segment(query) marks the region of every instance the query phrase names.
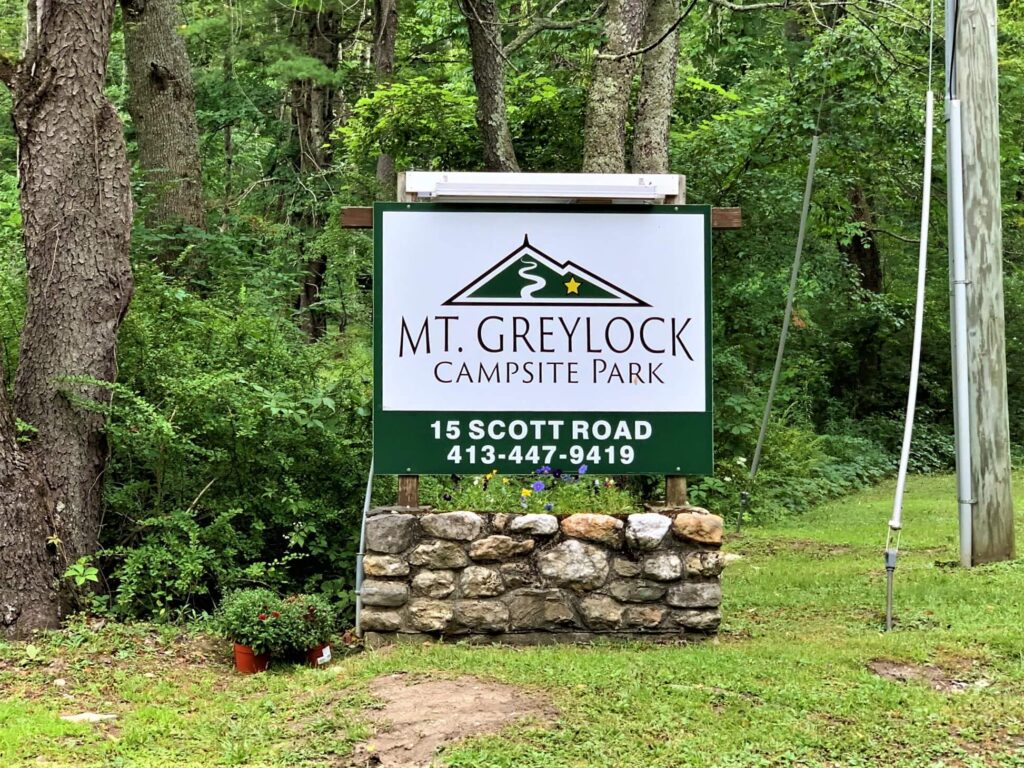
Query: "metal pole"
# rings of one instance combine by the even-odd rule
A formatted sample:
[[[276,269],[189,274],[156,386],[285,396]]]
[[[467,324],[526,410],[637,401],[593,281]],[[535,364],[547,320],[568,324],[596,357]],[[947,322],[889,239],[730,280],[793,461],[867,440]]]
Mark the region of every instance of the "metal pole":
[[[972,546],[973,506],[975,502],[973,493],[972,480],[968,330],[967,325],[967,289],[964,214],[961,104],[957,97],[955,45],[958,0],[946,0],[945,68],[946,81],[948,220],[951,297],[951,341],[953,360],[954,423],[960,554],[961,566],[970,568],[973,563]]]
[[[750,478],[755,479],[765,439],[774,397],[781,371],[787,337],[792,314],[794,296],[797,284],[813,185],[814,174],[819,145],[819,136],[815,135],[812,141],[800,220],[798,237],[782,326],[775,364],[757,443],[750,470]]]
[[[894,549],[888,549],[885,553],[886,575],[887,580],[886,599],[886,631],[891,631],[893,626],[893,595],[894,573],[896,567],[897,551]]]
[[[355,629],[357,637],[362,637],[361,617],[362,607],[362,598],[361,594],[363,578],[363,563],[365,552],[366,529],[368,513],[371,499],[374,473],[374,463],[372,457],[364,499],[361,522],[359,548],[357,555],[356,572],[356,624]]]

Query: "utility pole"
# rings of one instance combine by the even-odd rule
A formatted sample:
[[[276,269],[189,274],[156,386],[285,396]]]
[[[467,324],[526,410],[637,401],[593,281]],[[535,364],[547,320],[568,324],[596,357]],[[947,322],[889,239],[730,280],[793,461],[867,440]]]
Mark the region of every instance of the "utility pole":
[[[947,75],[951,89],[948,102],[951,186],[962,171],[962,204],[958,213],[954,199],[958,190],[950,189],[950,240],[953,290],[954,360],[956,372],[958,464],[969,463],[969,476],[965,466],[958,466],[958,492],[961,504],[961,542],[966,542],[970,565],[1009,559],[1015,556],[1010,468],[1002,261],[996,10],[996,0],[947,0]],[[958,235],[964,255],[958,269],[954,259]]]

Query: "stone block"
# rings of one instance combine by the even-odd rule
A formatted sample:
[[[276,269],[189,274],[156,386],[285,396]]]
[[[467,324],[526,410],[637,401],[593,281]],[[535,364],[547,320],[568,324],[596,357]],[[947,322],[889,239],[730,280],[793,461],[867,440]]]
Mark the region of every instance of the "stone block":
[[[409,575],[410,567],[404,559],[394,555],[366,555],[363,559],[363,570],[365,576],[386,577],[397,577]]]
[[[659,552],[646,557],[642,566],[642,573],[644,577],[660,581],[672,581],[678,579],[683,575],[684,567],[682,559],[676,554],[672,552]]]
[[[528,534],[544,536],[552,535],[558,532],[559,528],[558,520],[554,515],[546,514],[527,514],[514,516],[508,524],[508,530],[513,533]]]
[[[510,613],[508,607],[498,600],[459,600],[455,607],[454,621],[457,626],[471,632],[503,632],[508,630],[510,619]]]
[[[508,563],[503,563],[498,566],[506,588],[511,589],[538,584],[538,578],[534,569],[528,562],[510,562]]]
[[[650,551],[655,549],[662,543],[672,524],[672,518],[658,513],[644,513],[628,515],[625,531],[625,538],[627,546],[631,549],[639,551]]]
[[[673,533],[679,538],[701,544],[717,546],[721,544],[724,530],[724,523],[723,519],[700,508],[691,508],[690,510],[676,515],[672,525]]]
[[[422,570],[412,580],[412,595],[420,597],[428,597],[438,599],[447,597],[455,591],[455,573],[450,570]]]
[[[687,577],[714,577],[720,575],[724,567],[725,559],[720,551],[695,551],[687,554],[685,560],[685,572]]]
[[[635,605],[625,608],[623,615],[623,621],[626,626],[647,629],[655,629],[662,623],[669,610],[659,605]]]
[[[483,519],[476,513],[465,511],[421,515],[419,519],[420,526],[428,534],[437,538],[450,540],[467,541],[475,539],[480,533],[483,527]]]
[[[362,631],[371,631],[390,632],[398,630],[401,625],[401,612],[396,610],[389,610],[378,608],[368,607],[364,607],[360,614],[360,623]]]
[[[402,552],[412,545],[418,531],[416,516],[409,514],[403,514],[385,513],[369,518],[366,525],[366,546],[368,551],[393,554]]]
[[[620,557],[614,557],[612,564],[612,569],[616,575],[624,577],[635,577],[640,575],[641,571],[641,564],[635,561]]]
[[[450,541],[433,540],[419,544],[409,556],[409,560],[413,565],[436,569],[461,568],[468,564],[468,559],[462,547],[458,544]]]
[[[509,608],[511,630],[557,629],[578,626],[575,615],[564,594],[559,589],[522,589],[506,595],[502,600]]]
[[[492,535],[473,542],[470,546],[469,554],[473,560],[484,561],[494,561],[509,560],[513,558],[530,552],[534,549],[535,543],[532,539],[517,540],[505,535]]]
[[[608,515],[589,513],[578,513],[562,519],[561,524],[562,531],[566,536],[600,543],[613,548],[620,547],[624,525],[621,520]]]
[[[624,607],[611,597],[591,594],[581,599],[579,603],[580,611],[587,626],[592,629],[616,629],[621,626]]]
[[[621,601],[635,603],[652,602],[662,599],[667,591],[667,587],[662,584],[641,580],[632,580],[620,579],[612,582],[606,589],[612,596]]]
[[[404,605],[409,599],[409,588],[406,584],[392,581],[368,580],[362,582],[361,593],[363,605],[373,606],[394,607]]]
[[[537,563],[540,573],[548,580],[560,586],[565,586],[580,590],[593,590],[602,585],[607,578],[609,570],[608,554],[598,547],[573,539],[569,539],[537,555]]]
[[[462,573],[460,579],[460,595],[464,598],[490,597],[498,595],[505,591],[504,581],[499,571],[494,569],[481,566],[469,566]]]
[[[454,613],[453,605],[446,601],[422,598],[409,600],[406,610],[406,621],[403,629],[426,632],[442,632],[447,628],[453,617]]]
[[[721,620],[721,612],[710,610],[695,610],[676,610],[672,612],[669,623],[687,630],[701,632],[713,632],[719,627]]]
[[[721,603],[722,595],[720,582],[716,581],[706,582],[686,582],[678,584],[670,588],[665,600],[669,605],[679,608],[717,608]]]
[[[505,513],[493,513],[490,517],[492,530],[496,533],[504,533],[510,521],[515,516]]]

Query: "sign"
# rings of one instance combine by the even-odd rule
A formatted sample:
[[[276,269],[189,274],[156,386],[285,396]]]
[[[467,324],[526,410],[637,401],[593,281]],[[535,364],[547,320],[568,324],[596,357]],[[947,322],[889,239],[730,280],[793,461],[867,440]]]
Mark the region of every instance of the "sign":
[[[572,472],[585,463],[591,472],[624,473],[711,474],[712,468],[710,247],[710,207],[677,205],[619,206],[377,203],[374,208],[375,264],[375,337],[374,454],[376,471],[383,474],[434,474],[487,472],[530,473],[543,466]]]

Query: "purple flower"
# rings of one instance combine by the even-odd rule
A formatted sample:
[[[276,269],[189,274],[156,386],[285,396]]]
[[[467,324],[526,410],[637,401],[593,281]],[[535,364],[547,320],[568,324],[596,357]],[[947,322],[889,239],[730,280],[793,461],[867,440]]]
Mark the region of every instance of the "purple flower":
[[[547,465],[537,468],[535,471],[536,474],[551,474],[551,467]]]
[[[562,470],[560,469],[555,469],[553,472],[553,476],[556,478],[560,478],[562,475]]]
[[[587,473],[589,469],[588,465],[584,464],[582,464],[578,469],[578,474],[582,476],[586,474]]]
[[[548,512],[552,511],[554,506],[553,503],[549,502],[544,504],[544,510]]]
[[[537,492],[545,490],[545,483],[542,481],[537,481],[532,484],[532,489]]]
[[[444,501],[448,502],[452,500],[452,496],[448,493],[444,493],[442,497]]]

